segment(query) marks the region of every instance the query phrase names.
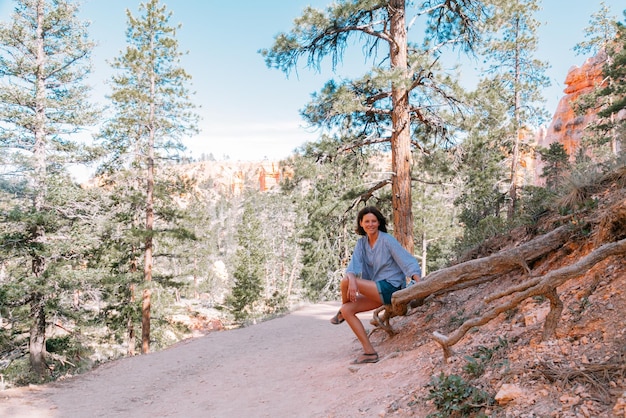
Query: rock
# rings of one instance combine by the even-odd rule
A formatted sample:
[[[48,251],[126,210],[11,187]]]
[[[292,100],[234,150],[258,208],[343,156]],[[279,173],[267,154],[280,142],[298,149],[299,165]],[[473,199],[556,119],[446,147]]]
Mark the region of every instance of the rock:
[[[503,384],[498,392],[495,397],[495,399],[500,405],[504,405],[510,402],[519,398],[524,397],[524,392],[518,385],[510,384]]]
[[[617,400],[617,401],[613,408],[613,412],[616,416],[620,417],[624,417],[626,418],[626,391],[622,393],[622,394]]]
[[[565,394],[566,395],[562,395],[559,399],[562,404],[567,407],[571,407],[577,405],[581,403],[581,399],[580,396],[573,396]]]
[[[544,135],[540,134],[538,140],[538,145],[547,148],[553,143],[557,142],[563,145],[569,156],[573,159],[582,139],[585,127],[597,118],[593,110],[582,116],[577,115],[572,105],[580,96],[590,92],[603,81],[602,68],[607,58],[606,53],[601,53],[594,57],[587,59],[581,67],[575,66],[570,69],[566,77],[565,83],[567,87],[563,90],[565,94],[561,99],[554,114],[552,121]],[[544,170],[542,161],[537,161],[535,169],[537,182],[541,184],[544,180],[538,175]]]
[[[547,316],[550,311],[550,306],[544,306],[538,307],[535,305],[533,305],[529,308],[527,308],[527,312],[524,313],[524,323],[526,327],[528,327],[538,323],[543,323]]]

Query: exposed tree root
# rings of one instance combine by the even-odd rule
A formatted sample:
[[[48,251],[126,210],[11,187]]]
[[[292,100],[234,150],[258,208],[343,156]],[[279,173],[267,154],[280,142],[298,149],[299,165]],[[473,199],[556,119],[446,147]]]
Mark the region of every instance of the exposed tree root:
[[[378,329],[383,330],[390,336],[394,336],[397,332],[390,326],[390,320],[392,316],[392,305],[382,305],[373,312],[373,317],[370,323],[376,327],[372,332]],[[382,317],[380,316],[382,312]]]
[[[562,226],[544,235],[512,249],[500,252],[491,256],[463,263],[431,273],[423,280],[405,289],[395,292],[392,296],[392,304],[382,306],[373,312],[372,325],[379,327],[392,336],[396,333],[389,323],[390,319],[396,316],[404,316],[410,308],[421,305],[427,297],[437,295],[486,282],[502,274],[521,267],[526,271],[530,271],[527,263],[561,246],[569,237],[571,233],[571,228],[567,226]]]
[[[507,301],[489,309],[482,316],[465,321],[460,327],[448,336],[438,333],[432,336],[441,346],[444,352],[444,357],[448,358],[451,353],[451,347],[463,338],[470,329],[483,325],[494,319],[499,315],[517,306],[522,302],[530,297],[542,295],[550,299],[550,311],[544,325],[543,338],[549,339],[555,336],[557,326],[563,307],[562,303],[557,295],[556,288],[571,279],[582,275],[596,264],[611,256],[626,255],[626,239],[603,245],[573,264],[551,272],[541,277],[535,278],[498,295],[492,296],[489,301],[516,293]]]

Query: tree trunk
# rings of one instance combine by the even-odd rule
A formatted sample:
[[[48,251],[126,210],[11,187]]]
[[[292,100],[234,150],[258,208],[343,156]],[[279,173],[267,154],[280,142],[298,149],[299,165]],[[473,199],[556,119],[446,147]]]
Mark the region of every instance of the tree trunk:
[[[394,235],[401,245],[412,254],[414,250],[413,235],[412,203],[411,184],[411,170],[412,162],[410,136],[410,120],[408,90],[405,84],[401,82],[392,84],[392,130],[391,141],[392,163],[392,199]],[[391,0],[389,4],[390,28],[391,37],[394,41],[390,45],[391,68],[401,74],[403,79],[408,79],[408,59],[405,11],[405,0]]]
[[[422,246],[421,267],[421,271],[422,277],[426,276],[428,274],[427,271],[427,249],[428,245],[426,237],[425,228],[422,234]],[[422,223],[425,224],[425,222]]]
[[[291,295],[293,284],[297,275],[297,273],[298,269],[297,269],[299,257],[299,248],[297,247],[295,251],[297,252],[293,258],[293,259],[291,271],[288,282],[287,293],[287,298],[288,300]]]
[[[151,288],[153,260],[153,238],[152,234],[154,226],[154,199],[153,195],[154,191],[154,160],[152,151],[148,159],[147,193],[146,204],[146,232],[144,260],[144,283],[145,287],[143,292],[142,301],[142,353],[149,353],[150,335],[151,299]]]
[[[135,344],[135,333],[134,320],[133,315],[129,315],[127,319],[128,342],[127,355],[130,356],[134,356],[136,351]],[[131,307],[135,302],[135,285],[131,283],[129,287],[130,297],[130,301]]]
[[[194,271],[193,269],[194,294],[194,299],[199,299],[198,282],[198,275],[197,258],[195,255],[193,258]]]
[[[153,265],[153,252],[154,210],[155,157],[155,105],[155,101],[156,85],[155,76],[154,72],[151,76],[150,92],[152,100],[150,103],[150,111],[148,129],[147,181],[146,200],[146,232],[144,262],[144,280],[145,288],[143,293],[142,306],[142,353],[149,353],[150,337],[151,294],[152,271]]]
[[[45,301],[43,295],[36,293],[32,295],[30,306],[31,310],[30,314],[32,322],[29,341],[29,360],[31,369],[38,377],[43,377],[47,374],[48,370],[46,362],[46,349],[45,344],[46,338],[45,334],[46,328]]]

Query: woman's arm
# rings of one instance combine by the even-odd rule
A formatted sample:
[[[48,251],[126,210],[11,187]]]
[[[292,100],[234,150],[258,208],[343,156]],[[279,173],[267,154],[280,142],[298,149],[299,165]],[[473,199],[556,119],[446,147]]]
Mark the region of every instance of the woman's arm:
[[[411,254],[391,235],[387,234],[386,242],[391,255],[394,260],[398,265],[405,275],[406,277],[410,277],[417,281],[421,276],[421,268],[416,258]]]

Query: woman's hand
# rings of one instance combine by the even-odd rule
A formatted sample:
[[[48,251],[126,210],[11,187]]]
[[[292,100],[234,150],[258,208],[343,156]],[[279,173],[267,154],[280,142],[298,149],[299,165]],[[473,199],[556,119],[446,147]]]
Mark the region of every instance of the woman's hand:
[[[358,287],[357,282],[355,277],[349,277],[349,281],[347,294],[348,298],[351,302],[355,302],[357,298],[358,292]]]

